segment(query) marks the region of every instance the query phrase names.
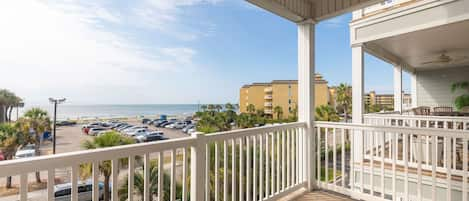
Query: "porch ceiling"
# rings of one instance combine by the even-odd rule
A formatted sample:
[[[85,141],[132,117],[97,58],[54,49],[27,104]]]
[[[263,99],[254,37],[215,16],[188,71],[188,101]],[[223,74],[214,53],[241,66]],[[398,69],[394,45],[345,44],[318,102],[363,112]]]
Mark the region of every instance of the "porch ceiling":
[[[319,21],[336,16],[378,3],[385,0],[245,0],[262,8],[296,23],[306,20],[310,19],[315,21]]]
[[[378,49],[385,55],[377,55],[379,58],[383,56],[395,61],[396,60],[401,60],[394,63],[408,64],[412,69],[419,70],[465,66],[469,66],[469,39],[468,35],[469,31],[469,20],[441,26],[433,28],[404,34],[369,42],[366,45],[372,49]],[[443,62],[445,59],[440,58],[443,53],[451,58],[448,62]],[[441,61],[439,62],[427,63],[432,61]]]

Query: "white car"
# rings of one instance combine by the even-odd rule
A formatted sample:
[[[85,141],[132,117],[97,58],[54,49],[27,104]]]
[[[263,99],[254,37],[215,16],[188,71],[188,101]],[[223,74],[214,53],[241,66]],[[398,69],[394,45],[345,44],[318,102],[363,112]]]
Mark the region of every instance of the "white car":
[[[149,131],[145,128],[139,128],[141,129],[137,129],[124,133],[127,135],[133,137],[137,135],[139,135],[147,133]]]
[[[89,132],[88,130],[88,135],[97,136],[98,134],[99,133],[103,131],[104,131],[108,130],[104,128],[90,128]]]
[[[134,126],[121,130],[121,132],[126,133],[131,132],[138,129],[146,129],[149,127],[145,126]]]
[[[54,187],[54,193],[55,201],[70,201],[71,199],[71,183],[64,183],[66,184],[62,184],[56,185]],[[79,184],[78,185],[78,199],[79,201],[92,200],[92,190],[93,186],[91,181],[87,181],[87,182]],[[98,183],[100,201],[103,198],[104,194],[104,186],[102,182]]]
[[[197,132],[197,130],[195,126],[194,128],[188,129],[187,133],[189,134],[193,134],[193,133]]]
[[[35,155],[35,151],[34,144],[29,144],[23,147],[19,150],[17,151],[15,155],[15,159],[31,157],[34,157]]]

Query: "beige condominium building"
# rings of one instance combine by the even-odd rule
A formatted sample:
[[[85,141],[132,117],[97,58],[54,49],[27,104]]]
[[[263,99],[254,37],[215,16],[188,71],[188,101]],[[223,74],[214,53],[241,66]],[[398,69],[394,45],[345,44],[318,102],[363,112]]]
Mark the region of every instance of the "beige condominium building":
[[[274,107],[280,106],[282,109],[282,118],[286,118],[293,115],[297,106],[298,96],[298,80],[273,80],[272,82],[266,83],[254,83],[241,87],[240,92],[240,100],[239,104],[241,113],[248,113],[247,109],[248,105],[253,104],[256,110],[263,110],[265,114],[272,115],[275,119],[277,116],[274,111]],[[328,82],[319,74],[315,74],[315,106],[326,105],[329,101],[329,95]]]
[[[394,107],[394,95],[392,94],[378,94],[374,91],[371,91],[367,94],[365,94],[365,104],[370,105],[378,105],[383,107],[392,108]],[[411,96],[412,95],[403,93],[402,95],[403,99],[403,104],[404,108],[412,106],[411,105]]]

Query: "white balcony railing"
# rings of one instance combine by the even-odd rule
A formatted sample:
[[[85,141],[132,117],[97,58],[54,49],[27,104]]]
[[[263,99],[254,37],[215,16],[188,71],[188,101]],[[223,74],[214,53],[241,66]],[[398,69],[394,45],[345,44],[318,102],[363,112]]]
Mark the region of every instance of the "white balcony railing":
[[[264,92],[269,93],[273,91],[273,88],[272,87],[268,87],[264,89]]]
[[[269,100],[273,99],[272,98],[272,95],[266,95],[265,94],[264,99]]]
[[[0,178],[19,175],[20,190],[19,199],[23,201],[28,199],[28,176],[37,171],[47,171],[47,194],[41,200],[54,201],[54,180],[56,176],[56,170],[66,169],[70,171],[71,195],[73,201],[78,200],[78,189],[80,165],[89,164],[94,168],[91,179],[95,185],[101,178],[99,168],[103,161],[109,161],[112,165],[111,184],[112,200],[118,200],[119,178],[128,180],[128,200],[149,200],[150,197],[161,200],[189,200],[211,200],[276,200],[297,190],[304,190],[307,184],[308,161],[312,160],[316,164],[311,168],[317,179],[313,182],[320,188],[334,191],[364,200],[467,200],[469,171],[468,167],[469,159],[468,148],[469,132],[462,130],[445,130],[434,128],[420,128],[325,122],[315,122],[312,155],[307,154],[307,130],[304,123],[294,123],[202,135],[164,141],[107,148],[0,162]],[[144,191],[144,199],[133,190],[135,173],[142,173],[145,189],[155,189]],[[93,200],[99,200],[98,184],[93,186]],[[156,163],[157,174],[149,172]],[[125,170],[119,166],[125,160]],[[130,175],[122,178],[122,173]],[[156,183],[156,188],[150,187]]]
[[[469,117],[451,116],[434,116],[412,115],[386,114],[365,114],[364,117],[364,123],[366,124],[386,126],[415,127],[413,128],[435,128],[449,130],[469,130]]]
[[[273,103],[271,102],[265,102],[264,105],[266,107],[272,107],[273,105]]]
[[[80,165],[91,164],[93,171],[91,178],[93,184],[92,199],[97,201],[100,195],[98,188],[98,182],[100,178],[99,164],[107,160],[112,164],[111,185],[111,197],[113,201],[120,200],[118,196],[118,180],[123,172],[128,174],[128,200],[149,200],[150,196],[162,200],[187,200],[190,192],[190,200],[275,200],[305,186],[306,155],[303,149],[305,140],[304,123],[290,123],[281,125],[239,130],[205,135],[200,134],[189,137],[164,141],[115,147],[14,160],[0,162],[0,178],[19,175],[19,200],[24,201],[28,200],[28,175],[38,171],[47,171],[47,194],[38,200],[54,201],[54,190],[55,170],[64,168],[71,171],[70,181],[72,188],[71,195],[72,201],[78,201],[78,190]],[[136,172],[143,173],[144,189],[155,189],[149,185],[157,183],[156,192],[145,190],[143,198],[134,191],[134,176]],[[150,173],[150,165],[156,162],[157,176],[153,178]],[[121,159],[127,159],[126,170],[122,171],[120,167]],[[163,192],[163,185],[169,183],[169,192]],[[169,177],[162,176],[169,173]],[[169,193],[169,198],[164,196]]]
[[[316,168],[318,177],[317,184],[320,188],[327,189],[349,195],[357,199],[372,200],[467,200],[468,186],[468,150],[469,132],[460,130],[445,130],[430,128],[411,128],[354,124],[323,122],[316,122],[317,141],[316,154]]]

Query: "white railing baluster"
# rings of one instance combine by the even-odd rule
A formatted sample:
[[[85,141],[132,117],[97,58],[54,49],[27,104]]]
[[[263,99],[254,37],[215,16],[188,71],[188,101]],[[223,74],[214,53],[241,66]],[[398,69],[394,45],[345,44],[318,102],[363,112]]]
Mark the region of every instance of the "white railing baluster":
[[[452,167],[453,169],[457,169],[456,164],[456,138],[453,138],[452,141],[452,162],[453,166]],[[453,127],[455,127],[456,126],[454,121],[453,123]]]
[[[99,188],[99,176],[100,172],[99,167],[99,162],[93,162],[92,165],[92,197],[93,201],[98,201],[99,199],[99,193],[100,195]]]
[[[253,136],[252,140],[253,142],[253,146],[252,150],[253,156],[253,191],[252,200],[254,201],[258,200],[257,197],[257,178],[258,180],[257,171],[258,173],[257,166],[257,157],[258,159],[257,150],[257,136]]]
[[[244,172],[244,161],[243,157],[244,153],[243,148],[243,138],[239,138],[239,158],[239,199],[240,201],[244,201],[245,199],[243,190],[244,188],[243,182]]]
[[[324,137],[325,143],[325,163],[324,161],[325,167],[324,169],[325,173],[325,185],[326,189],[328,187],[329,179],[329,159],[328,140],[329,136],[328,135],[329,129],[327,128],[325,128],[325,133]]]
[[[111,163],[112,165],[112,187],[111,189],[112,195],[111,197],[112,201],[119,201],[118,192],[118,191],[114,189],[118,189],[118,183],[119,165],[119,159],[112,159]]]
[[[281,174],[280,167],[281,160],[280,159],[280,131],[277,131],[276,134],[276,156],[277,154],[276,161],[276,191],[277,193],[280,192],[280,178]]]
[[[219,149],[218,142],[215,141],[214,144],[215,147],[214,156],[215,157],[214,164],[215,162],[214,167],[214,197],[215,201],[218,201],[219,199]]]
[[[398,133],[391,133],[392,137],[392,145],[394,146],[389,146],[392,152],[392,199],[393,201],[397,201],[396,184],[396,165],[398,154]]]
[[[188,191],[188,183],[187,179],[188,175],[188,168],[189,164],[188,163],[188,159],[187,154],[188,156],[187,150],[186,148],[182,148],[183,153],[182,166],[183,166],[182,169],[183,170],[182,175],[182,201],[187,201],[188,199],[188,195],[187,197]]]
[[[452,161],[448,160],[446,162],[446,168],[447,172],[446,175],[447,183],[447,187],[446,192],[447,190],[446,196],[446,200],[451,201],[452,195],[452,187],[451,182],[452,178],[451,173],[451,162]],[[447,155],[448,157],[451,151],[450,143],[451,139],[450,137],[445,137],[445,142],[446,146],[445,151]],[[449,156],[448,158],[450,158]]]
[[[370,132],[368,133],[370,136],[370,146],[371,144],[370,151],[370,165],[369,163],[370,173],[369,181],[370,189],[370,195],[374,196],[374,160],[375,146],[375,141],[374,132]]]
[[[128,159],[128,201],[133,201],[133,197],[134,181],[134,175],[135,169],[134,164],[135,156],[130,155]]]
[[[266,142],[265,149],[265,196],[266,200],[269,196],[270,198],[270,162],[269,145],[269,133],[266,133],[265,136],[265,144]]]
[[[462,180],[462,194],[463,201],[467,201],[468,200],[467,191],[467,186],[468,178],[467,180],[468,172],[468,140],[466,139],[461,139],[463,140],[462,149],[462,171],[462,175],[463,179]]]
[[[20,175],[20,201],[27,201],[28,197],[28,174],[26,173],[24,173]]]
[[[287,180],[287,186],[290,186],[292,184],[291,179],[291,131],[289,130],[286,131],[286,135],[287,145],[286,143],[287,149],[287,176],[286,174]]]
[[[260,154],[259,161],[259,170],[259,200],[263,200],[264,198],[264,171],[263,173],[264,165],[264,133],[263,133],[258,137],[260,138],[259,149],[259,156]]]
[[[333,128],[333,139],[332,137],[333,145],[333,178],[332,182],[333,184],[334,190],[336,190],[335,179],[337,178],[336,175],[337,174],[336,171],[337,167],[336,166],[337,161],[336,144],[336,128]]]
[[[321,144],[322,146],[321,137],[321,127],[317,127],[317,179],[317,185],[320,186],[321,186],[321,159],[322,161],[321,154]],[[290,150],[290,148],[287,149]]]
[[[384,168],[385,164],[385,140],[384,136],[386,136],[386,133],[383,132],[383,136],[381,138],[381,166],[381,198],[384,199],[385,197],[385,166]],[[391,146],[389,146],[389,152],[391,152]],[[389,143],[391,143],[390,141]]]
[[[144,193],[143,197],[144,201],[150,201],[151,192],[150,191],[150,180],[152,179],[150,175],[151,164],[150,163],[150,154],[146,153],[148,154],[145,154],[143,159],[144,161],[143,173],[144,181],[143,179],[144,185]]]
[[[163,201],[164,197],[163,191],[164,177],[164,165],[163,167],[164,160],[164,156],[163,152],[158,152],[158,181],[157,185],[158,197],[158,201]]]
[[[206,156],[205,169],[205,201],[211,201],[211,177],[210,179],[211,171],[210,173],[211,167],[211,163],[210,165],[211,157],[211,150],[210,143],[207,143],[206,145],[205,152]]]
[[[300,182],[300,151],[298,145],[300,140],[299,138],[298,131],[295,129],[293,129],[293,130],[295,134],[295,152],[296,150],[295,159],[295,184],[301,183]]]
[[[224,140],[223,143],[223,169],[223,182],[224,186],[223,193],[223,200],[228,200],[228,168],[229,170],[228,163],[228,145],[226,140]]]
[[[236,166],[236,140],[234,139],[231,140],[232,148],[231,147],[232,152],[232,177],[231,175],[232,183],[232,191],[231,189],[232,199],[230,200],[235,201],[236,199],[236,171],[237,173]]]
[[[403,149],[404,167],[404,200],[408,201],[409,199],[408,178],[408,154],[409,156],[408,147],[408,135],[404,133],[403,136]]]
[[[436,169],[438,161],[437,150],[436,148],[438,147],[438,141],[437,136],[432,136],[432,143],[434,146],[434,148],[432,152],[432,170],[431,168],[432,174],[431,172],[432,178],[432,187],[431,185],[432,193],[432,201],[436,201],[437,200],[436,193]]]
[[[422,140],[422,136],[418,135],[416,135],[417,139],[416,139],[418,144],[416,154],[417,152],[417,198],[419,201],[422,200],[422,165],[423,161],[422,156],[422,144],[423,144]]]
[[[355,190],[355,175],[356,177],[355,170],[354,154],[353,152],[355,147],[354,146],[354,137],[353,130],[343,129],[343,132],[346,132],[345,136],[346,138],[347,134],[349,135],[348,137],[350,145],[350,159],[349,164],[350,162],[349,182],[351,183],[349,183],[351,191],[354,192]],[[345,169],[343,172],[343,175],[345,175]],[[345,180],[345,176],[343,176],[343,180]],[[345,165],[345,161],[343,167],[343,169]],[[345,156],[345,151],[344,153],[344,158]],[[344,187],[345,189],[345,186]]]
[[[47,199],[48,201],[52,201],[55,200],[54,190],[55,180],[55,168],[52,168],[48,170],[47,190]],[[97,178],[93,178],[93,201],[98,201],[97,196],[95,196],[95,191],[97,192],[96,194],[98,194],[97,190],[98,188]],[[93,171],[93,177],[95,176]]]
[[[270,148],[271,148],[269,156],[271,158],[270,161],[270,171],[271,169],[270,178],[270,190],[272,197],[276,193],[274,188],[275,182],[275,163],[274,146],[275,148],[274,134],[272,131],[270,134],[271,140],[271,144]],[[296,161],[296,158],[295,159]]]
[[[72,166],[71,179],[71,201],[78,201],[78,179],[79,165],[74,165]]]
[[[170,183],[170,201],[175,201],[176,199],[176,150],[174,149],[172,150],[171,151],[171,173],[170,178],[171,176]]]
[[[282,190],[285,190],[287,186],[286,181],[286,149],[285,151],[286,145],[286,135],[285,130],[282,130],[281,137],[282,135],[282,141],[281,139],[282,145],[282,154],[281,158],[282,168]]]
[[[366,152],[365,146],[362,146],[366,144],[365,143],[366,134],[364,131],[360,130],[357,130],[361,132],[360,134],[361,138],[360,137],[362,147],[359,149],[361,149],[361,153],[360,168],[361,168],[360,173],[360,193],[365,193],[364,190],[364,171],[365,173],[364,166],[364,160],[366,155],[365,151]],[[355,132],[355,130],[351,131],[354,132]]]
[[[251,142],[250,137],[246,137],[246,175],[246,193],[245,198],[246,196],[246,201],[250,201],[251,199],[251,194],[250,196],[251,190],[251,152]]]

